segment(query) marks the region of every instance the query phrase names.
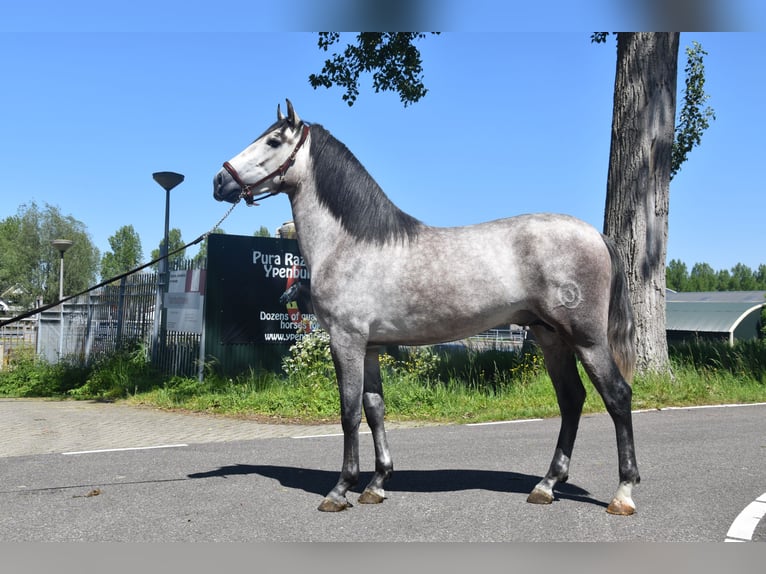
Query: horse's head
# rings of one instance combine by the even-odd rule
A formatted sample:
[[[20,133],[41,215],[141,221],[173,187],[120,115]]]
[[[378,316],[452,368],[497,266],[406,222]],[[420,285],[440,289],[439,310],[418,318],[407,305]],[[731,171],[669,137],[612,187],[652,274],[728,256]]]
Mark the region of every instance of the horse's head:
[[[290,287],[286,289],[284,293],[280,296],[279,301],[280,304],[284,304],[297,300],[298,294],[300,287],[300,282],[294,282]]]
[[[214,178],[214,196],[216,200],[234,203],[243,197],[249,205],[260,195],[270,195],[289,190],[298,178],[294,175],[301,169],[291,169],[308,136],[309,126],[301,120],[295,112],[291,103],[287,100],[287,117],[283,115],[278,105],[277,112],[277,121],[252,143],[236,156],[227,162]]]

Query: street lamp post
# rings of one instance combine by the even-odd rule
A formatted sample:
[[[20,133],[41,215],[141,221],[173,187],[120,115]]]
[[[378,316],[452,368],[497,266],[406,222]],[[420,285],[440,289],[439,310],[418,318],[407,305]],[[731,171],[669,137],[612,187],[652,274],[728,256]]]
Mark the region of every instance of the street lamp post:
[[[169,247],[169,225],[170,191],[184,180],[184,175],[173,172],[154,172],[151,177],[166,191],[165,204],[164,238],[160,248],[160,260],[158,268],[158,291],[154,317],[154,358],[157,359],[157,341],[161,341],[160,345],[164,348],[166,336],[166,314],[163,303],[163,297],[167,290],[169,280],[168,263],[167,259]]]
[[[59,284],[59,308],[60,314],[59,355],[59,360],[63,353],[64,326],[63,311],[63,304],[62,304],[64,288],[63,289],[64,277],[64,254],[73,244],[73,240],[59,239],[53,239],[50,244],[59,251],[60,255]]]

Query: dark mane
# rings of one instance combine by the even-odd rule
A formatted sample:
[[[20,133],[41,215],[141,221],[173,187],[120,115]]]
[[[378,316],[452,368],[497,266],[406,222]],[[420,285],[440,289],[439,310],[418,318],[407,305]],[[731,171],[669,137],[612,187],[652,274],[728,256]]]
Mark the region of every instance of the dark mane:
[[[319,124],[311,124],[310,151],[314,167],[314,176],[319,200],[340,222],[344,229],[351,235],[357,239],[382,245],[390,241],[403,242],[414,239],[423,225],[420,221],[399,209],[386,195],[358,160],[347,148]]]

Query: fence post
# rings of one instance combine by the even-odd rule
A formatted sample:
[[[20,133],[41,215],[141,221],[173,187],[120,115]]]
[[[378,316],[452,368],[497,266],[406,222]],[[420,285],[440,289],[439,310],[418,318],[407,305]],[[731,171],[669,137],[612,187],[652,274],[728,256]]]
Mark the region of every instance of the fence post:
[[[124,318],[125,296],[126,277],[122,277],[120,280],[118,297],[117,316],[116,348],[118,349],[122,348]]]
[[[94,297],[96,296],[88,292],[87,297],[87,314],[85,330],[85,342],[84,359],[85,365],[88,365],[90,361],[90,357],[92,349],[94,332],[93,326],[94,308]]]

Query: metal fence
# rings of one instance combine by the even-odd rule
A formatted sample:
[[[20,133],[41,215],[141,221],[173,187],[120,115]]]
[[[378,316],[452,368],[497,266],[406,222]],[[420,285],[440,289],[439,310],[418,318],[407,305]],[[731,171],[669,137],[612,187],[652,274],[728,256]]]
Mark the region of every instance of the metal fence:
[[[155,320],[155,310],[158,300],[158,274],[154,272],[132,274],[118,281],[75,298],[32,317],[0,328],[0,368],[6,366],[13,356],[25,349],[32,350],[49,362],[64,360],[87,365],[120,350],[134,347],[143,349],[154,366],[163,374],[194,377],[201,374],[200,361],[201,333],[166,330],[164,336]],[[193,260],[184,260],[172,266],[172,271],[196,268]]]
[[[26,351],[30,352],[34,352],[36,348],[37,338],[37,322],[36,318],[27,318],[13,324],[0,327],[0,369],[6,368],[9,363],[18,354]]]

